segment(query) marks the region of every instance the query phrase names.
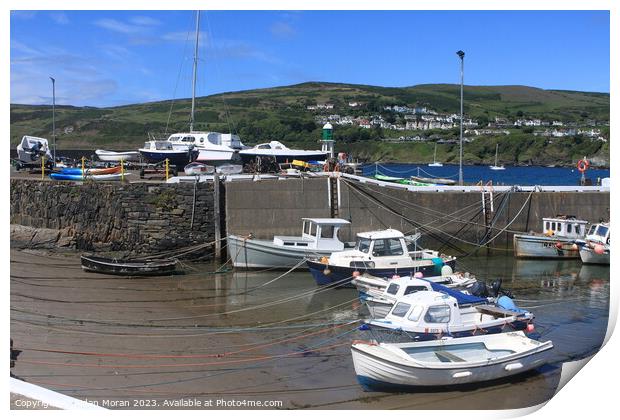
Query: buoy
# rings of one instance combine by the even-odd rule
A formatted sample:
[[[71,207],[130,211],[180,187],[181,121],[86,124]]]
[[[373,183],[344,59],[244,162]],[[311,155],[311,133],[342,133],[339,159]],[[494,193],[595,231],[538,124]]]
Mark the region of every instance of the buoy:
[[[360,272],[356,270],[357,271],[355,271],[352,273],[353,277],[358,277],[360,276]]]
[[[331,272],[332,271],[327,268],[323,270],[323,274],[326,276],[329,276]]]
[[[603,254],[605,250],[603,246],[604,245],[597,244],[594,248],[594,252],[599,255],[601,255]]]
[[[444,265],[441,269],[441,276],[445,277],[448,276],[452,275],[453,273],[452,267],[448,265]]]
[[[529,323],[526,328],[526,331],[529,333],[531,333],[535,331],[535,328],[533,323]]]
[[[423,273],[421,272],[417,272],[414,274],[414,278],[423,278]]]
[[[328,257],[324,256],[322,258],[321,256],[320,262],[324,264],[327,264],[329,260],[328,261]]]
[[[576,243],[573,243],[571,247],[573,249],[571,250],[577,251],[579,247],[578,246]]]

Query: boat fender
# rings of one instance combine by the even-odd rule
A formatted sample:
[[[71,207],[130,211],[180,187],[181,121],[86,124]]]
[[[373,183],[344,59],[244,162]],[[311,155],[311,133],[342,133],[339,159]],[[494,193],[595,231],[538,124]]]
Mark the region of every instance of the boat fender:
[[[555,246],[556,246],[557,249],[561,250],[563,245],[562,244],[561,242],[556,242]]]
[[[327,268],[326,267],[323,271],[323,273],[325,276],[329,276],[331,274],[331,270],[330,270]]]
[[[446,277],[452,275],[453,273],[452,267],[451,267],[448,265],[443,265],[441,268],[441,275],[442,277]]]
[[[365,331],[370,330],[370,326],[366,323],[364,323],[358,327],[358,330],[363,331]]]

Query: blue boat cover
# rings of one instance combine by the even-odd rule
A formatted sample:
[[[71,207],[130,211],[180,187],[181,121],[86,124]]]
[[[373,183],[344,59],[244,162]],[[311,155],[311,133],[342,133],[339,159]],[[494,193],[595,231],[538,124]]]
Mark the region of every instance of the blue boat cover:
[[[487,303],[487,299],[463,293],[457,290],[449,288],[440,284],[433,282],[429,282],[433,290],[439,292],[443,293],[455,298],[459,305],[467,305]],[[422,280],[429,281],[423,278],[422,278]]]

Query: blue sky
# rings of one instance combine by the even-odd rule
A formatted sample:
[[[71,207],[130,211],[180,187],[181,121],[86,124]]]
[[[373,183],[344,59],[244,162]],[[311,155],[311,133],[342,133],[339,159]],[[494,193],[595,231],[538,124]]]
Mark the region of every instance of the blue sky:
[[[527,85],[541,88],[609,92],[610,74],[609,11],[209,11],[202,12],[198,95],[293,84],[308,81],[344,82],[388,86],[407,86],[426,83],[459,83],[459,63],[455,51],[465,50],[465,83],[475,85]],[[51,104],[51,76],[56,78],[57,104],[111,106],[191,96],[191,67],[195,19],[194,11],[12,11],[10,21],[11,103]]]

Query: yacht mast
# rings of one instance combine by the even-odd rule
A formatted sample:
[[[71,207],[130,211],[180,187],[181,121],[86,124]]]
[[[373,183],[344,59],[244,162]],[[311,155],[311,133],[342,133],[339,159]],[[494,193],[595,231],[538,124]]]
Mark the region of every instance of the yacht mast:
[[[196,84],[197,74],[198,52],[199,33],[200,19],[200,11],[197,11],[196,18],[196,35],[194,55],[193,66],[192,92],[191,116],[190,117],[190,132],[193,132],[193,127],[195,119],[194,115],[195,113],[195,98]]]

